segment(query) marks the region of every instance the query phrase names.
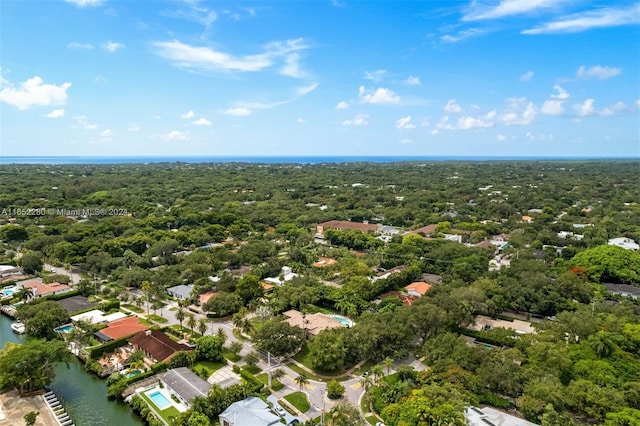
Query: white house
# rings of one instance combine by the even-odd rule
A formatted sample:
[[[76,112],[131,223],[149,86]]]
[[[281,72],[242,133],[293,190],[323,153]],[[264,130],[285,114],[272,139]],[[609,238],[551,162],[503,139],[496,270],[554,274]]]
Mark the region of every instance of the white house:
[[[622,248],[636,251],[640,250],[640,245],[637,243],[632,239],[624,237],[620,237],[618,238],[611,239],[608,241],[608,245],[612,245],[617,246]]]
[[[244,400],[238,401],[232,404],[224,411],[219,415],[220,425],[225,426],[265,426],[280,425],[280,417],[272,413],[268,405],[262,400],[256,397],[249,397]]]

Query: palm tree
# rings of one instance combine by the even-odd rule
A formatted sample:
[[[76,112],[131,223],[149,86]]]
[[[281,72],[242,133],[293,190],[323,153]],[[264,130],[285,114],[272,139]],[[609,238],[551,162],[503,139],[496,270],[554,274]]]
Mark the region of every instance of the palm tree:
[[[186,315],[184,309],[180,306],[176,312],[175,315],[176,319],[179,321],[180,327],[181,332],[182,330],[182,323],[186,317]]]
[[[360,426],[366,424],[368,424],[357,407],[346,401],[342,401],[335,405],[327,414],[326,425],[329,426]]]
[[[273,379],[278,380],[283,377],[284,377],[285,373],[281,368],[279,368],[272,371],[271,375]]]
[[[387,370],[387,375],[391,374],[390,373],[391,368],[394,366],[394,361],[392,358],[388,357],[384,359],[383,363]]]
[[[208,323],[206,318],[200,318],[198,321],[198,330],[200,334],[204,336],[208,328]]]
[[[371,374],[372,374],[377,385],[378,383],[379,385],[380,380],[384,375],[383,371],[383,367],[380,365],[375,365],[371,370]]]
[[[142,298],[138,297],[135,297],[133,303],[134,301],[134,305],[139,308],[142,306],[143,302]]]
[[[151,283],[147,280],[143,280],[141,285],[141,289],[146,295],[146,315],[149,315],[149,291],[151,287]]]
[[[34,293],[33,289],[25,287],[23,287],[15,293],[14,296],[23,302],[27,302],[34,297]]]
[[[305,376],[306,375],[300,374],[294,380],[299,387],[300,392],[301,391],[309,384],[309,379]]]
[[[220,339],[222,341],[223,345],[227,342],[228,338],[228,337],[224,329],[222,328],[218,328],[216,334]]]
[[[197,321],[194,315],[192,314],[187,314],[187,325],[191,330],[192,335],[194,331],[194,329],[197,325]]]

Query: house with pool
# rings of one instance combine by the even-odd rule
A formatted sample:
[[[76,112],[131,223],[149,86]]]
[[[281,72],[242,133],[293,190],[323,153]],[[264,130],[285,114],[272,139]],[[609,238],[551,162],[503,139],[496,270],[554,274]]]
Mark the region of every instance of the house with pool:
[[[350,327],[354,325],[353,321],[345,317],[338,315],[329,315],[321,313],[307,314],[306,315],[296,310],[290,310],[283,313],[286,317],[288,317],[286,321],[292,326],[296,326],[303,329],[309,334],[314,336],[327,329],[342,327]]]
[[[169,370],[159,376],[159,380],[170,394],[175,396],[187,409],[191,407],[191,403],[197,396],[206,397],[210,388],[212,385],[199,377],[187,367],[182,367]]]

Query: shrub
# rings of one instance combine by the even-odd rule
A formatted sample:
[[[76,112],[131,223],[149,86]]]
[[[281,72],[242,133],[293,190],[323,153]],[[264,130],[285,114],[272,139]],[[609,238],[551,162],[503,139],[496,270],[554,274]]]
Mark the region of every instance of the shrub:
[[[327,382],[327,396],[331,399],[338,399],[342,397],[345,391],[345,388],[341,383],[334,379]]]

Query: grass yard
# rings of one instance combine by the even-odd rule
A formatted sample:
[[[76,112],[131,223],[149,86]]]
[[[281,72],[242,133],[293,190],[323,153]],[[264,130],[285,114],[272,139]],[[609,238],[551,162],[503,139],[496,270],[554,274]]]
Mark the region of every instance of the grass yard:
[[[304,413],[310,409],[310,404],[308,400],[306,395],[302,392],[295,392],[285,396],[284,399],[285,399],[302,413]]]
[[[374,416],[369,416],[365,418],[365,419],[369,424],[375,426],[378,421],[379,423],[379,420]]]
[[[180,413],[175,406],[171,406],[161,412],[158,407],[150,400],[145,393],[138,394],[145,400],[149,406],[165,420],[167,424],[173,424],[172,417],[177,417]]]
[[[122,307],[133,312],[138,313],[143,313],[144,311],[144,309],[138,307],[130,304],[126,304],[122,305]]]
[[[278,391],[284,388],[284,384],[282,384],[279,380],[275,379],[272,378],[272,384],[271,389],[274,391]],[[255,378],[265,385],[266,386],[268,386],[268,374],[265,372],[255,376]]]
[[[223,352],[223,356],[228,360],[232,362],[238,362],[241,358],[242,357],[238,354],[235,354],[231,352]]]
[[[205,369],[207,372],[207,377],[208,377],[216,371],[226,365],[226,362],[201,361],[197,361],[194,365],[194,370],[197,371],[201,369]]]
[[[147,316],[147,318],[153,321],[158,323],[163,324],[168,322],[168,319],[165,318],[158,315],[152,314],[151,314]]]

